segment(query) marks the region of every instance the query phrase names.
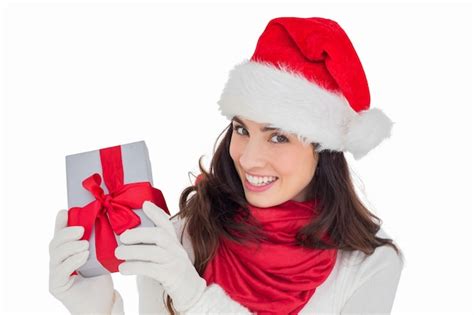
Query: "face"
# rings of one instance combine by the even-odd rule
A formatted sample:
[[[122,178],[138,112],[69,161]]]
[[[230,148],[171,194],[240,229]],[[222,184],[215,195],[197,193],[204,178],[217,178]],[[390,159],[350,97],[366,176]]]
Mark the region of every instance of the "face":
[[[246,198],[249,203],[258,207],[268,207],[280,204],[288,200],[306,201],[308,186],[311,181],[317,166],[319,155],[314,152],[312,145],[301,142],[296,135],[287,133],[277,129],[265,130],[266,125],[236,116],[232,121],[233,130],[229,152],[243,185]],[[254,185],[247,180],[246,174],[254,175],[253,180]],[[270,181],[270,184],[261,186],[262,179],[266,182]]]

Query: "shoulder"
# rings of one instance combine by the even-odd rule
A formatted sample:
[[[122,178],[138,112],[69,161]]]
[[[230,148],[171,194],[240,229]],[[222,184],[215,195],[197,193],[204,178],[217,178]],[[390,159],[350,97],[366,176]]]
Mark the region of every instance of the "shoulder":
[[[380,246],[375,249],[373,254],[365,258],[372,263],[376,263],[382,268],[393,268],[401,270],[403,269],[405,264],[405,260],[402,249],[393,238],[386,233],[384,229],[381,228],[377,234],[379,237],[392,239],[394,245],[398,248],[399,252],[397,252],[392,246],[388,245]]]
[[[338,282],[341,286],[339,291],[342,295],[340,307],[342,313],[381,313],[385,314],[390,312],[404,265],[404,260],[403,253],[399,245],[394,240],[393,242],[399,250],[399,254],[391,245],[385,245],[377,247],[372,254],[368,255],[361,251],[339,251],[337,256],[341,258],[340,265],[340,281]],[[382,228],[377,234],[379,237],[392,239]]]
[[[399,250],[399,254],[391,245],[385,245],[377,247],[372,254],[368,255],[360,251],[353,251],[349,252],[345,251],[341,251],[340,256],[342,265],[352,270],[355,274],[357,283],[363,283],[378,273],[383,272],[388,276],[392,276],[394,278],[399,278],[405,264],[405,260],[403,252],[398,244],[394,240],[393,242]],[[380,229],[376,236],[386,238],[392,238],[382,229]]]
[[[181,235],[182,234],[185,227],[186,218],[182,218],[178,215],[171,219],[171,221],[175,229],[176,234],[178,239],[179,240],[188,254],[189,258],[194,264],[194,254],[192,245],[191,240],[188,233],[187,234],[187,229],[184,231],[183,240],[181,243]]]

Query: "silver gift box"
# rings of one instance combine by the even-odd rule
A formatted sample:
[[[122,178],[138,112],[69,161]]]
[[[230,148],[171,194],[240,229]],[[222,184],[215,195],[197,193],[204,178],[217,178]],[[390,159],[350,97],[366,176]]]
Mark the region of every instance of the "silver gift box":
[[[75,207],[82,207],[95,200],[91,193],[82,186],[82,181],[94,173],[99,173],[102,178],[101,187],[106,195],[109,193],[103,179],[101,162],[99,150],[90,151],[66,156],[67,193],[68,203],[68,209]],[[139,182],[148,181],[153,187],[151,164],[149,158],[148,150],[144,141],[130,143],[121,145],[121,149],[124,178],[124,184],[135,182]],[[97,259],[95,241],[95,229],[93,226],[89,242],[89,249],[90,253],[87,262],[76,271],[81,275],[85,277],[92,277],[110,273]],[[140,227],[152,227],[156,225],[146,216],[142,209],[132,209],[140,217],[141,221]],[[119,235],[114,234],[119,247],[121,244]]]

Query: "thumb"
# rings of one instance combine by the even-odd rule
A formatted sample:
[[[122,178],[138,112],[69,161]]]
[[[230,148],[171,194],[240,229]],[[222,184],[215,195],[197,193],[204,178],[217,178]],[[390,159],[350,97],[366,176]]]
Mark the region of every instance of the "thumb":
[[[61,209],[57,214],[56,216],[54,234],[55,234],[60,230],[63,228],[64,228],[67,226],[68,218],[68,214],[67,210],[63,209]]]
[[[144,201],[142,208],[144,212],[156,226],[162,228],[172,235],[176,235],[174,227],[170,220],[170,216],[161,208],[156,205],[150,201]]]

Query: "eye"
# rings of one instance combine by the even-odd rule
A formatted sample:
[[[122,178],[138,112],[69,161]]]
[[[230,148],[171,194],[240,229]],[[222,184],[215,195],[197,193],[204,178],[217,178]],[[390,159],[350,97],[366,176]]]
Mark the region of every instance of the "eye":
[[[283,135],[279,134],[275,134],[271,136],[273,137],[271,138],[276,137],[280,137],[278,138],[283,140],[282,141],[278,141],[275,143],[283,143],[288,142],[288,138]]]
[[[273,135],[272,133],[272,138],[276,137],[280,140],[272,141],[274,143],[284,143],[289,142],[289,139],[285,136],[281,134],[275,133]],[[248,133],[246,129],[243,126],[239,125],[234,125],[233,128],[237,133],[237,134],[242,135],[242,134],[237,131],[240,129],[240,128],[249,134]]]
[[[244,130],[246,129],[239,125],[234,125],[233,128],[237,133],[237,134],[242,135],[238,132],[239,128],[242,128]]]

